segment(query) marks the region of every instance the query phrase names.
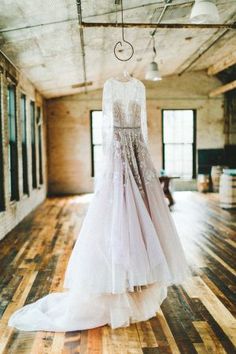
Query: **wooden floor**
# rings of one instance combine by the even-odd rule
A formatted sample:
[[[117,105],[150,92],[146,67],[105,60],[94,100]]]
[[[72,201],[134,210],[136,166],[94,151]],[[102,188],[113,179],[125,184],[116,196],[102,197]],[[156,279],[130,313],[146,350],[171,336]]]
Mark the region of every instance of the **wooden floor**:
[[[219,209],[217,194],[204,195],[190,192],[180,192],[175,194],[177,204],[172,212],[192,271],[192,278],[185,284],[168,288],[168,297],[164,301],[157,316],[145,322],[133,324],[128,328],[112,330],[108,325],[93,330],[63,333],[43,332],[21,332],[6,326],[10,314],[19,307],[36,300],[49,292],[61,290],[65,268],[76,237],[78,233],[91,196],[56,198],[47,199],[36,211],[32,213],[5,238],[0,244],[0,353],[29,354],[59,353],[129,354],[210,353],[235,353],[236,336],[235,303],[236,284],[235,279],[235,258],[236,213]]]

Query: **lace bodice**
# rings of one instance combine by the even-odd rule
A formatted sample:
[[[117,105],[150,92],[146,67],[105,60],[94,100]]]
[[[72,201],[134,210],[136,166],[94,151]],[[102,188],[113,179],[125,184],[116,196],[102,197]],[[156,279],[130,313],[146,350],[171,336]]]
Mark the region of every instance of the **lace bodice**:
[[[120,81],[111,77],[105,82],[103,90],[103,100],[102,104],[103,116],[103,145],[104,149],[109,148],[112,143],[112,139],[114,127],[125,128],[135,128],[140,127],[145,141],[147,143],[147,129],[146,106],[146,98],[145,87],[142,82],[135,78],[132,78],[128,81]]]
[[[117,127],[140,127],[141,125],[141,108],[139,103],[135,101],[129,101],[127,109],[125,112],[125,108],[123,102],[119,99],[113,103],[113,117],[114,117],[113,121],[113,125]]]
[[[127,183],[128,169],[131,170],[137,185],[145,200],[145,185],[153,181],[157,176],[156,171],[151,162],[147,146],[147,129],[146,106],[146,100],[145,87],[142,82],[134,78],[128,81],[124,82],[112,78],[105,81],[103,92],[103,128],[102,126],[104,161],[104,168],[99,180],[98,186],[103,183],[104,175],[108,175],[114,180],[121,178],[120,173],[122,169],[122,176],[124,187]],[[123,167],[120,171],[120,163]]]

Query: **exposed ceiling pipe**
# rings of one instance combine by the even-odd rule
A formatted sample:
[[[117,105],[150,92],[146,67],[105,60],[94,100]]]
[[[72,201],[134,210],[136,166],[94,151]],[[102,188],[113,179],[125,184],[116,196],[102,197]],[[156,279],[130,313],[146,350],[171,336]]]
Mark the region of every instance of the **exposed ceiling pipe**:
[[[30,25],[18,27],[6,28],[0,29],[0,33],[10,32],[15,31],[23,30],[40,27],[49,26],[54,24],[58,24],[78,21],[78,17],[74,18],[71,18],[63,20],[54,21],[50,22],[40,23],[34,25]],[[155,6],[155,8],[162,8],[163,4],[161,3],[157,4],[153,3],[147,3],[149,4],[144,4],[136,6],[128,7],[125,8],[124,11],[131,11],[142,8]],[[115,14],[117,11],[115,10],[111,10],[113,11],[109,11],[101,13],[94,14],[82,17],[85,19],[87,19],[99,17],[107,15]],[[191,1],[191,0],[180,4],[182,5],[191,3],[195,0]],[[119,1],[121,0],[116,0]]]
[[[80,40],[82,57],[83,75],[84,83],[85,93],[87,93],[87,81],[86,66],[86,62],[85,58],[86,54],[85,53],[84,36],[82,22],[82,15],[81,0],[76,0],[79,25]]]

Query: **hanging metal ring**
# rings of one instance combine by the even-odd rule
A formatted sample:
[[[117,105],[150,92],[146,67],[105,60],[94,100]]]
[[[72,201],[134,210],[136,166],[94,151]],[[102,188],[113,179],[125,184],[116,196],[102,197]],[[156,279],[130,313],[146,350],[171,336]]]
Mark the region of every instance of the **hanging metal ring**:
[[[114,49],[114,54],[117,59],[121,61],[127,61],[131,59],[134,53],[134,49],[131,43],[127,41],[124,39],[123,38],[123,42],[127,43],[130,47],[131,49],[131,54],[128,58],[124,59],[118,57],[117,53],[116,53],[118,45],[120,45],[122,48],[122,44],[123,45],[121,41],[119,41],[115,44]]]
[[[120,0],[121,7],[121,11],[122,27],[122,40],[123,42],[128,44],[131,48],[131,54],[128,58],[124,59],[120,58],[117,54],[116,52],[118,44],[119,45],[122,47],[122,45],[123,45],[121,41],[119,41],[115,44],[114,49],[114,54],[117,59],[121,61],[127,61],[131,59],[134,53],[134,49],[131,43],[126,40],[125,41],[124,30],[124,22],[123,5],[123,0]]]

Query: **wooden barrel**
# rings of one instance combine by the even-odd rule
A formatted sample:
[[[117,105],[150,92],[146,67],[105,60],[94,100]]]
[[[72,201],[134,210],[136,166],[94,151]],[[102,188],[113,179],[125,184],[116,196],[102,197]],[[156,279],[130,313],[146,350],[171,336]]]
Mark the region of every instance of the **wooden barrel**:
[[[204,193],[209,191],[210,187],[210,178],[208,174],[198,174],[197,183],[197,187],[198,191]]]
[[[223,169],[227,167],[226,166],[222,166],[218,165],[219,166],[212,166],[211,171],[211,177],[213,192],[219,192],[220,178],[223,172]]]
[[[225,169],[223,174],[221,175],[220,180],[219,199],[220,197],[220,206],[225,209],[231,209],[236,208],[236,174],[235,170]]]

